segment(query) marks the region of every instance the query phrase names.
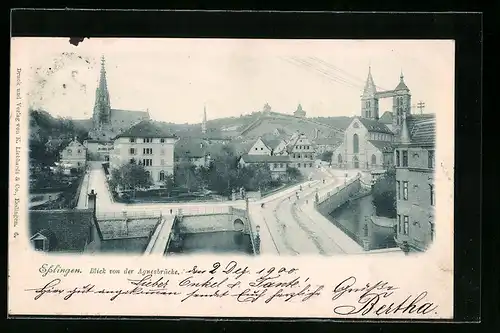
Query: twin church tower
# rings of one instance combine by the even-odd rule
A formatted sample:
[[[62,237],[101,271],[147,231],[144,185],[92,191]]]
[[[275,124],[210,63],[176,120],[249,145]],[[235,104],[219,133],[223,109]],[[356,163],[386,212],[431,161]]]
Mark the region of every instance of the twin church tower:
[[[361,117],[379,121],[379,99],[384,98],[393,98],[392,119],[392,127],[394,132],[398,132],[403,122],[404,113],[409,116],[411,112],[411,96],[409,88],[405,85],[403,73],[400,76],[400,81],[394,90],[382,91],[377,91],[371,72],[371,67],[369,67],[369,71],[367,79],[361,99]]]

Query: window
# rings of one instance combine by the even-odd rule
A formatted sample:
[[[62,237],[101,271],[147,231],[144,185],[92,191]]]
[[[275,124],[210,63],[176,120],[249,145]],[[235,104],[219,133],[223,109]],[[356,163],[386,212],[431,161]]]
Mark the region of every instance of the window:
[[[152,153],[152,148],[143,148],[143,154],[146,155],[151,155]]]
[[[131,159],[130,160],[130,164],[135,164],[135,162],[136,162],[134,158],[133,158]]]
[[[402,152],[402,166],[404,167],[408,167],[408,151],[404,150]]]
[[[163,166],[165,164],[165,160],[163,159],[161,159],[160,164]]]
[[[160,143],[165,143],[165,139],[163,138],[161,138],[160,141]]]
[[[409,218],[408,216],[404,216],[404,226],[403,226],[404,228],[403,233],[404,235],[408,235],[409,233]]]
[[[429,150],[428,153],[428,168],[433,169],[434,167],[434,152],[433,150]]]
[[[147,178],[151,178],[151,175],[149,171],[146,171],[146,174]]]
[[[353,153],[359,153],[359,138],[357,134],[354,134],[353,137]]]
[[[77,162],[77,166],[81,166],[81,163],[79,162]]]
[[[136,153],[136,152],[135,148],[130,148],[129,151],[130,155],[135,155]]]
[[[72,150],[70,149],[67,150],[68,155],[72,156],[70,155],[72,155]]]
[[[136,139],[135,138],[131,138],[129,139],[130,143],[135,143],[136,141]]]
[[[403,200],[408,200],[408,181],[403,181]]]
[[[400,181],[396,181],[397,184],[396,189],[397,195],[397,199],[400,200],[401,198],[401,192],[400,185]]]
[[[401,215],[399,214],[397,214],[398,227],[398,231],[400,234],[402,230],[401,219]]]
[[[78,148],[77,153],[80,154],[81,152],[80,148],[79,150]]]
[[[145,166],[152,166],[152,159],[143,159],[142,161],[142,165]]]
[[[144,138],[143,142],[146,143],[151,143],[152,142],[152,138]]]
[[[353,124],[354,129],[355,128],[359,128],[359,126],[357,122]]]
[[[36,251],[45,251],[45,241],[42,239],[35,239],[34,241],[33,239],[33,244]]]
[[[300,162],[299,164],[298,162],[297,167],[300,168],[301,166]]]
[[[281,168],[283,168],[283,163],[280,163],[279,166]]]
[[[311,162],[309,165],[311,168],[313,166]]]
[[[263,147],[261,147],[260,149],[262,152],[263,148]]]
[[[371,163],[372,165],[376,165],[376,158],[375,154],[372,154],[371,159]]]
[[[160,171],[159,176],[159,181],[164,181],[165,179],[165,175],[164,171]]]
[[[257,151],[258,149],[256,146],[255,150]]]
[[[435,200],[434,185],[430,184],[429,186],[430,190],[430,203],[433,207],[435,204]]]
[[[399,167],[400,167],[400,151],[398,150],[396,150],[396,166]]]

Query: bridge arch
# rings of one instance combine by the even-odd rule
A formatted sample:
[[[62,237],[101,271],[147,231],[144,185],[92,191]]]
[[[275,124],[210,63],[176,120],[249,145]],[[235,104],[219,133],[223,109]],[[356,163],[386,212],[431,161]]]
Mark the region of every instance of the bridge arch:
[[[234,230],[237,231],[242,232],[244,229],[244,223],[241,219],[237,218],[239,219],[234,220],[233,225]]]

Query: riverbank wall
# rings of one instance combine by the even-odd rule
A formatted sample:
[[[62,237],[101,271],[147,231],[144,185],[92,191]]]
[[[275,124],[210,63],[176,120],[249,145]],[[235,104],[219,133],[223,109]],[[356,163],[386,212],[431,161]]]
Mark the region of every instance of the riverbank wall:
[[[318,197],[315,203],[316,210],[326,217],[333,211],[341,206],[351,199],[359,194],[361,190],[361,181],[359,176],[353,179],[348,181],[345,185],[342,185],[321,196]]]

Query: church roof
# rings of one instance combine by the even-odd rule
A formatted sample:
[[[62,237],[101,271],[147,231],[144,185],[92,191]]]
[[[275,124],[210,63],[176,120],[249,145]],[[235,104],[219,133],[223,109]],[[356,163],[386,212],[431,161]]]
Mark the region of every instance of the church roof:
[[[360,117],[359,120],[367,129],[370,132],[374,132],[392,134],[392,132],[385,124],[381,123],[378,121],[366,118]]]
[[[49,251],[79,252],[83,252],[89,236],[90,226],[95,223],[93,210],[89,209],[80,210],[74,209],[69,210],[33,210],[29,211],[30,237],[40,233],[49,239]]]
[[[126,129],[143,120],[150,119],[149,113],[146,111],[120,110],[122,109],[111,109],[111,123],[113,128],[118,129],[123,128],[121,129]]]
[[[392,152],[393,150],[393,146],[391,142],[385,141],[373,140],[369,140],[370,143],[382,152]]]
[[[154,121],[150,120],[143,120],[117,136],[116,138],[125,137],[132,137],[155,138],[175,138],[176,136],[165,129],[164,129],[162,125]]]
[[[330,137],[326,138],[319,138],[313,141],[317,145],[331,145],[333,146],[341,144],[342,140],[343,139],[337,138]]]
[[[386,124],[392,124],[392,121],[393,113],[389,111],[386,111],[380,118],[378,121],[381,123]]]

